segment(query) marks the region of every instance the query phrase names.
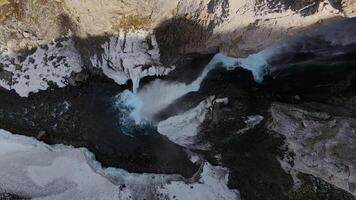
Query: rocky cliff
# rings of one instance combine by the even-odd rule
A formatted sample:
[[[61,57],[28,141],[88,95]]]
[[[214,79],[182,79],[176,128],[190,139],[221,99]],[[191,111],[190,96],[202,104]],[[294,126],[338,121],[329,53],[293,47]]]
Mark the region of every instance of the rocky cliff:
[[[284,199],[291,190],[293,183],[289,175],[304,173],[355,195],[356,176],[355,165],[355,139],[356,121],[354,97],[347,99],[330,98],[334,95],[350,90],[353,96],[355,89],[355,19],[343,20],[355,16],[356,6],[354,0],[119,0],[0,0],[0,93],[2,104],[0,111],[1,127],[43,138],[49,143],[66,143],[76,146],[88,146],[104,164],[121,166],[141,172],[185,173],[188,177],[195,171],[179,145],[191,150],[215,150],[209,157],[216,162],[221,162],[232,170],[232,185],[238,188],[245,199]],[[151,143],[147,149],[153,148],[152,154],[160,158],[158,162],[149,155],[137,153],[135,148],[128,150],[130,145],[141,146],[148,144],[147,139],[137,141],[125,138],[128,133],[122,124],[118,124],[108,99],[117,101],[118,94],[131,85],[134,94],[126,90],[131,96],[138,96],[146,101],[138,105],[147,108],[146,112],[159,120],[158,132],[168,137]],[[148,84],[139,92],[141,78],[169,75],[165,79],[152,82],[152,92]],[[176,143],[172,148],[176,154],[170,154],[167,138]],[[279,148],[283,141],[280,136],[285,139],[287,154]],[[277,152],[285,156],[278,163],[276,157]],[[208,61],[218,51],[225,54],[217,54],[209,66]],[[217,67],[225,63],[229,72]],[[322,26],[340,20],[344,21],[331,26]],[[54,89],[80,85],[84,87],[68,87],[62,90]],[[133,99],[125,99],[130,103],[138,103]],[[123,134],[117,136],[118,125]],[[179,170],[174,169],[176,163],[180,163]],[[107,138],[111,139],[112,145],[107,145]],[[268,79],[263,80],[263,75],[269,75]],[[328,101],[320,103],[319,98]],[[314,66],[310,71],[304,69]],[[192,79],[189,85],[186,79]]]
[[[28,96],[29,93],[47,89],[53,83],[59,87],[85,80],[90,73],[100,73],[112,78],[117,84],[125,84],[131,80],[135,91],[138,87],[140,79],[146,76],[158,76],[165,75],[175,67],[168,67],[181,56],[190,53],[215,53],[219,51],[236,56],[243,57],[265,48],[273,43],[285,39],[298,32],[315,28],[323,24],[332,22],[346,16],[352,16],[354,11],[354,1],[323,1],[307,0],[298,2],[287,0],[272,1],[252,0],[239,1],[219,0],[197,0],[191,1],[183,0],[165,1],[167,0],[103,1],[59,0],[54,1],[38,0],[25,1],[17,0],[0,0],[0,7],[0,52],[1,67],[0,76],[0,85],[9,90],[14,90],[22,96]],[[45,65],[47,70],[36,68],[40,64]]]
[[[160,47],[166,49],[174,48],[176,53],[200,52],[215,51],[219,49],[236,55],[243,56],[262,49],[278,40],[284,39],[295,33],[309,28],[313,28],[341,17],[354,15],[355,3],[351,0],[334,0],[330,1],[310,0],[297,1],[285,0],[272,1],[258,0],[241,0],[237,1],[225,0],[175,0],[171,1],[163,0],[139,0],[129,1],[123,0],[119,1],[111,0],[100,1],[64,0],[49,1],[45,0],[33,0],[29,1],[15,0],[0,0],[1,28],[0,45],[17,51],[32,47],[38,44],[46,44],[53,39],[65,36],[69,30],[77,37],[84,38],[99,36],[112,35],[121,29],[138,29],[155,30]]]

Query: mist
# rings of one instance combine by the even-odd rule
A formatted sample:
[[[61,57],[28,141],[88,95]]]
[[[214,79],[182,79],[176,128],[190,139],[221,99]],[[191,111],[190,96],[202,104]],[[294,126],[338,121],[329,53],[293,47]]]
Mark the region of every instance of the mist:
[[[154,116],[168,106],[181,97],[191,92],[197,92],[200,88],[201,84],[210,71],[218,67],[223,67],[229,70],[233,70],[239,67],[241,67],[251,71],[256,82],[262,82],[266,66],[268,66],[262,53],[253,54],[246,58],[235,58],[227,56],[221,53],[217,53],[205,67],[201,74],[191,83],[189,84],[158,79],[151,82],[139,90],[136,94],[128,90],[126,90],[117,96],[117,100],[119,108],[129,109],[129,118],[133,120],[136,124],[140,124],[148,122],[153,122]]]

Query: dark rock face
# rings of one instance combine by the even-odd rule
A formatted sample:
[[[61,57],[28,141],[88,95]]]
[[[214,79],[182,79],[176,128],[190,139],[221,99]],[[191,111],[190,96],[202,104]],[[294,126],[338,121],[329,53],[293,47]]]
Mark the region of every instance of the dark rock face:
[[[282,12],[285,10],[290,9],[304,16],[312,15],[313,14],[317,12],[322,1],[318,0],[305,0],[301,1],[287,0],[257,0],[256,4],[256,8],[262,10],[266,7],[271,11],[274,12]],[[341,9],[341,0],[329,0],[330,4],[334,7],[338,9]]]
[[[202,47],[212,33],[212,32],[208,30],[208,27],[204,26],[197,21],[190,19],[189,20],[189,16],[178,16],[173,18],[162,23],[155,28],[154,33],[156,36],[159,47],[161,51],[161,60],[164,65],[169,65],[175,62],[180,58],[187,52],[192,52],[192,49],[197,49]]]
[[[214,70],[207,78],[204,82],[201,91],[207,93],[214,91],[220,98],[229,97],[229,103],[226,107],[214,108],[210,116],[203,125],[203,129],[201,137],[213,143],[214,154],[220,154],[221,158],[220,162],[226,166],[231,170],[229,182],[230,186],[234,188],[238,188],[243,199],[284,199],[287,192],[292,188],[292,180],[290,176],[283,171],[278,162],[276,156],[281,154],[279,146],[283,144],[283,139],[271,135],[263,127],[259,126],[242,134],[237,133],[247,125],[244,122],[246,116],[258,114],[265,117],[269,102],[267,94],[260,90],[258,85],[255,84],[250,73],[244,70],[237,70],[232,72],[228,72],[224,70]]]
[[[229,0],[212,0],[208,3],[207,8],[209,14],[213,14],[215,13],[217,9],[221,9],[221,11],[220,16],[215,16],[213,20],[211,20],[208,26],[211,31],[215,26],[220,25],[223,21],[229,17],[229,13],[230,9]]]
[[[29,198],[26,198],[18,196],[13,194],[5,193],[0,193],[0,199],[3,200],[29,200]]]

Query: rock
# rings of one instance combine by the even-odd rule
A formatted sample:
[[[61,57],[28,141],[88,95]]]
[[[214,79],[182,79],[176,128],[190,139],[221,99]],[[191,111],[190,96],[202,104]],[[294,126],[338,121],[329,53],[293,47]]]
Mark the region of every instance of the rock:
[[[260,115],[249,115],[251,116],[247,116],[245,121],[244,122],[246,125],[246,127],[239,130],[237,132],[238,135],[242,134],[253,128],[259,124],[263,121],[264,117]]]
[[[352,0],[342,0],[342,9],[345,14],[350,17],[352,17],[356,16],[356,1]]]
[[[267,126],[267,128],[280,134],[286,137],[286,142],[290,151],[294,153],[292,160],[285,158],[282,163],[286,170],[290,172],[296,171],[313,175],[322,179],[329,183],[345,190],[356,196],[356,150],[355,146],[356,140],[356,118],[332,115],[326,112],[307,110],[304,105],[297,106],[293,105],[278,103],[273,103],[269,111],[271,115],[271,119]],[[288,164],[291,160],[293,164]]]
[[[143,28],[151,30],[158,30],[157,35],[159,46],[170,58],[183,54],[194,52],[207,53],[213,53],[219,50],[237,56],[244,56],[262,49],[277,41],[285,39],[298,32],[311,28],[315,28],[322,24],[330,22],[342,17],[334,5],[339,3],[323,1],[322,3],[314,0],[293,1],[287,0],[272,1],[250,0],[235,1],[229,0],[174,0],[170,1],[160,0],[144,0],[122,1],[108,0],[104,2],[83,2],[83,0],[63,0],[59,1],[50,1],[44,4],[37,1],[25,1],[18,4],[10,4],[16,12],[6,19],[0,32],[0,44],[4,44],[11,39],[23,39],[14,37],[14,33],[20,32],[20,37],[31,38],[30,46],[39,39],[48,44],[53,39],[61,38],[71,32],[77,37],[84,38],[96,36],[100,37],[108,35],[112,35],[120,29],[130,27]],[[350,8],[349,4],[353,5],[352,0],[344,2],[346,11]],[[30,37],[29,33],[36,37]],[[122,19],[126,20],[122,24]],[[180,30],[178,35],[176,30]]]
[[[29,32],[25,31],[22,33],[25,38],[30,38],[31,36],[31,34]]]
[[[44,139],[42,138],[46,136],[46,132],[44,131],[40,131],[37,136],[37,139],[42,140],[40,139]]]

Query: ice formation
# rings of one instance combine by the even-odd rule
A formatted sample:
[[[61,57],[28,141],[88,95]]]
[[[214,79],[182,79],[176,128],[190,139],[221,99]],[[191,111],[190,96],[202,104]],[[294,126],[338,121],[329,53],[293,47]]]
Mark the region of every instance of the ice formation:
[[[143,30],[136,30],[127,32],[121,31],[118,37],[111,36],[101,47],[103,49],[103,53],[94,54],[90,59],[93,65],[102,69],[105,75],[112,79],[117,83],[121,85],[126,84],[128,80],[132,80],[134,94],[139,87],[140,79],[147,76],[162,76],[167,74],[175,68],[173,67],[164,67],[160,62],[160,52],[154,35],[150,32]]]
[[[124,170],[116,168],[102,168],[100,164],[94,158],[93,154],[83,148],[74,148],[70,146],[60,145],[51,146],[38,141],[32,138],[13,134],[0,129],[0,192],[6,192],[34,199],[43,200],[60,200],[64,199],[79,200],[94,200],[99,199],[104,200],[153,199],[160,199],[175,198],[189,200],[211,200],[220,199],[222,200],[239,199],[239,193],[235,190],[230,190],[227,186],[228,172],[225,168],[212,166],[208,163],[203,164],[197,176],[187,180],[178,175],[152,174],[146,174],[130,173]]]
[[[74,41],[71,39],[66,39],[56,43],[52,43],[43,47],[38,47],[34,53],[23,58],[24,55],[14,53],[9,50],[0,54],[0,86],[8,90],[14,90],[22,97],[26,97],[31,93],[35,93],[48,88],[50,84],[54,84],[60,87],[65,87],[68,83],[68,78],[74,73],[79,73],[82,69],[82,65],[80,56],[74,46]]]

